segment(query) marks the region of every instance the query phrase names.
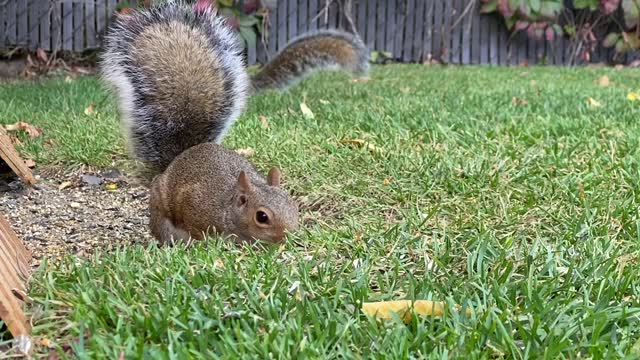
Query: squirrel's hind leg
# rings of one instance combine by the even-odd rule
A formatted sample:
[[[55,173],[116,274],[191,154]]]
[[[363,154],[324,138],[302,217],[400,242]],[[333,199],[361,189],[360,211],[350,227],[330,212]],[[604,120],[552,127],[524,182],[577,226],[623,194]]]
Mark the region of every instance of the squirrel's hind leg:
[[[186,242],[191,238],[190,233],[173,225],[173,223],[168,219],[161,216],[155,216],[152,214],[150,222],[151,231],[154,237],[164,246],[166,245],[171,246],[182,242]]]

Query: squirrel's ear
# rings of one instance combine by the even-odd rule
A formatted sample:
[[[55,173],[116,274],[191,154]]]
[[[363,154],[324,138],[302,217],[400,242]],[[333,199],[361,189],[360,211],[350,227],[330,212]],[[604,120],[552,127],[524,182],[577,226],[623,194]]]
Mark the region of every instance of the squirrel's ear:
[[[276,167],[274,167],[270,169],[270,170],[267,177],[267,181],[268,185],[276,187],[280,187],[280,180],[281,174],[280,170]]]
[[[241,171],[238,177],[237,186],[238,190],[242,191],[240,192],[248,193],[252,192],[253,188],[253,187],[248,177],[244,171]]]

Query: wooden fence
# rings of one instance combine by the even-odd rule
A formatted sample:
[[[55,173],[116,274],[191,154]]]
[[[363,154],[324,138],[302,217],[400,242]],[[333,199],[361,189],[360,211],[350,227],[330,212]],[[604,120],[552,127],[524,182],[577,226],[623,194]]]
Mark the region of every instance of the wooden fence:
[[[371,50],[390,52],[395,59],[405,62],[421,62],[432,59],[451,64],[484,64],[505,65],[522,63],[571,64],[576,62],[572,44],[567,38],[560,38],[550,43],[529,39],[523,34],[509,35],[500,19],[493,15],[480,15],[478,11],[479,1],[459,0],[354,0],[351,17],[358,32]],[[81,51],[99,48],[100,38],[120,0],[0,0],[0,49],[20,47],[30,49]],[[266,61],[291,38],[306,31],[323,28],[336,28],[342,24],[344,18],[337,1],[321,0],[273,0],[268,2],[270,9],[269,21],[270,27],[257,47],[248,49],[247,55],[250,64]],[[591,62],[610,61],[613,55],[611,50],[598,47],[591,58]],[[129,5],[135,5],[136,0],[128,0]]]

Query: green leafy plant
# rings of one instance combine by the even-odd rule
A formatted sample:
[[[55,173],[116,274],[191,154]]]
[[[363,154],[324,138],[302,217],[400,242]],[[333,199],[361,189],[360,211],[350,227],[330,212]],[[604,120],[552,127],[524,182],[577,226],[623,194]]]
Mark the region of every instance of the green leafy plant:
[[[640,0],[573,0],[568,7],[564,0],[482,0],[481,14],[495,13],[502,17],[507,28],[513,32],[525,31],[529,37],[542,41],[553,41],[559,36],[565,36],[577,43],[575,47],[581,60],[588,62],[598,42],[607,47],[614,47],[617,54],[640,49]],[[597,35],[594,29],[599,26],[617,26],[619,30],[601,35]],[[622,14],[623,24],[615,18],[616,14]]]

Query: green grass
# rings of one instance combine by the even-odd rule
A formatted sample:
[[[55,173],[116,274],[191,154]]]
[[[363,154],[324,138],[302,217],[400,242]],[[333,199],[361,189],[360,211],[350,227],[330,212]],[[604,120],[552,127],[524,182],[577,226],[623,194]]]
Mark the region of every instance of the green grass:
[[[353,83],[341,74],[319,74],[286,93],[268,93],[252,99],[247,111],[225,140],[227,147],[256,149],[253,161],[262,169],[278,164],[283,169],[285,186],[302,201],[304,228],[284,246],[262,251],[236,248],[215,239],[188,249],[130,248],[84,261],[70,259],[57,266],[43,266],[31,283],[35,335],[50,339],[58,348],[71,343],[75,357],[115,359],[123,351],[126,358],[337,358],[636,358],[640,356],[640,150],[640,102],[629,102],[627,93],[640,90],[640,73],[635,70],[527,68],[449,68],[406,66],[375,67],[369,83]],[[71,82],[51,81],[41,85],[22,84],[0,87],[0,121],[7,123],[26,119],[44,128],[46,137],[24,147],[41,163],[106,165],[124,156],[113,104],[93,77]],[[473,308],[473,316],[462,316],[452,308],[441,318],[415,318],[408,326],[396,321],[377,323],[359,312],[360,302],[396,299],[436,299]],[[376,153],[342,144],[343,139],[365,139],[380,150]],[[305,120],[298,107],[304,100],[316,116]],[[98,103],[98,118],[82,113],[91,102]],[[613,85],[601,88],[595,81],[607,74]],[[270,129],[261,127],[260,115],[267,116]],[[602,107],[589,107],[587,96],[597,100]],[[527,100],[527,105],[512,104],[513,97]],[[300,296],[289,288],[299,283]]]

